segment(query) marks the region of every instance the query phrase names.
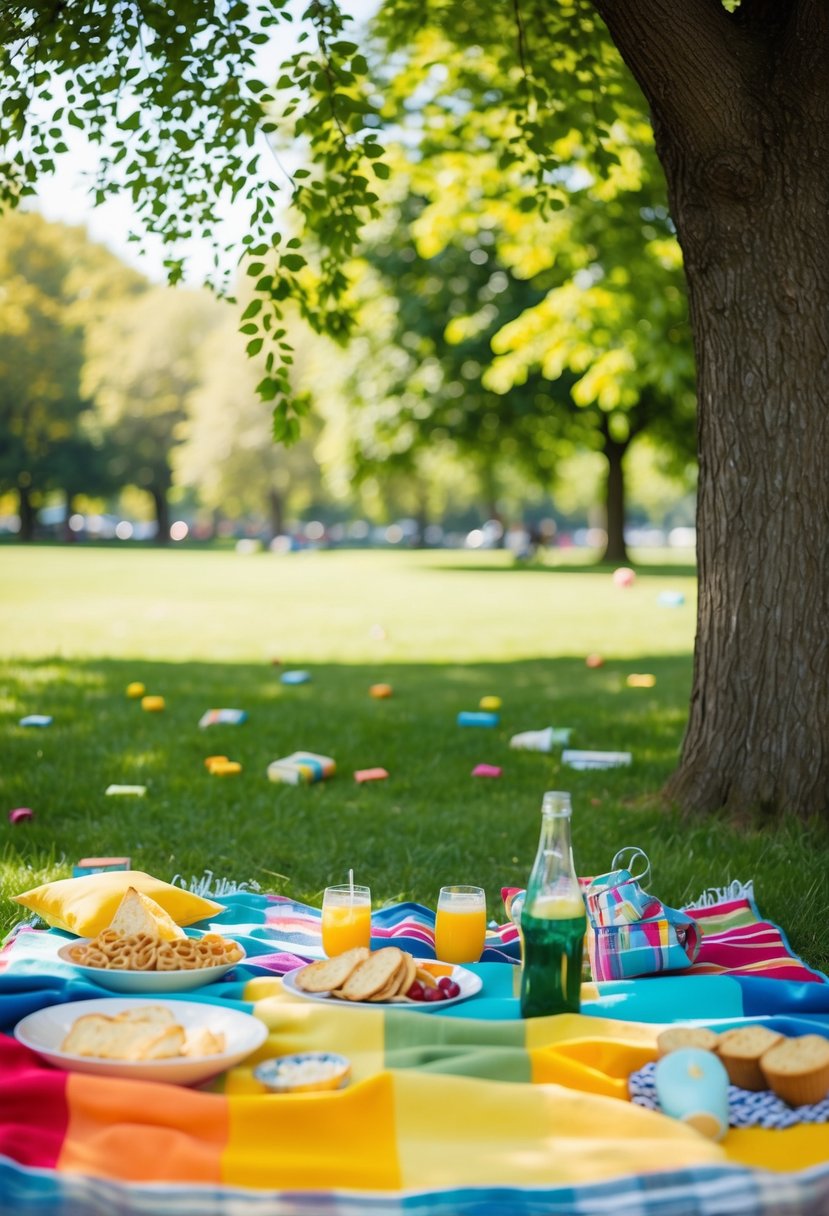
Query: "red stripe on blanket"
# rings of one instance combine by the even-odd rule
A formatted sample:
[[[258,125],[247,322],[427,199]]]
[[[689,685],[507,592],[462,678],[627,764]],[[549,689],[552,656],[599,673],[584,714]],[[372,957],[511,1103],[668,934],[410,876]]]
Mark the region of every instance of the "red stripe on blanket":
[[[55,1169],[63,1145],[69,1118],[66,1090],[67,1073],[46,1068],[35,1054],[12,1038],[0,1034],[0,1153],[26,1166]]]

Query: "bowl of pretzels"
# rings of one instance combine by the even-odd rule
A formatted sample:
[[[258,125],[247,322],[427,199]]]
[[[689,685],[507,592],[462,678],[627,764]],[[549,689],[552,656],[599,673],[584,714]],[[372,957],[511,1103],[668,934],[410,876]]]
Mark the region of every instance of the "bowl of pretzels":
[[[94,938],[78,938],[62,946],[56,953],[63,962],[70,964],[88,980],[112,991],[134,994],[187,991],[216,981],[245,958],[245,951],[239,943],[212,931],[190,937],[151,900],[129,889],[111,924]]]
[[[87,979],[112,991],[127,993],[155,993],[185,991],[216,981],[245,958],[245,952],[238,943],[210,932],[198,938],[185,936],[168,942],[144,932],[120,936],[106,929],[94,939],[80,938],[58,949],[58,956],[65,962],[70,963]]]

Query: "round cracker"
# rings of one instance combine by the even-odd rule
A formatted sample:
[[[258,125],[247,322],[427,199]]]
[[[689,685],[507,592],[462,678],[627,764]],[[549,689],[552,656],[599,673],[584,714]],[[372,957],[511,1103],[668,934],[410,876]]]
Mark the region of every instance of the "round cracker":
[[[342,987],[356,968],[371,957],[367,947],[356,947],[332,958],[309,964],[295,973],[295,983],[297,988],[304,992],[317,993],[336,990]]]
[[[404,953],[396,947],[385,947],[372,953],[368,958],[357,966],[345,982],[340,986],[339,993],[344,999],[355,1001],[365,1001],[386,987],[394,974],[398,971]]]

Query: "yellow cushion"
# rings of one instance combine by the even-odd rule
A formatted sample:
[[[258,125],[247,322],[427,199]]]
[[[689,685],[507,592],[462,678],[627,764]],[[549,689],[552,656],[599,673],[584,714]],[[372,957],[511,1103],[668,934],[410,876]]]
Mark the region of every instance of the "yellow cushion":
[[[140,871],[111,871],[48,883],[13,897],[20,904],[36,913],[51,926],[85,937],[93,937],[111,924],[121,900],[130,886],[153,899],[181,926],[189,925],[223,911],[223,905],[162,881]]]

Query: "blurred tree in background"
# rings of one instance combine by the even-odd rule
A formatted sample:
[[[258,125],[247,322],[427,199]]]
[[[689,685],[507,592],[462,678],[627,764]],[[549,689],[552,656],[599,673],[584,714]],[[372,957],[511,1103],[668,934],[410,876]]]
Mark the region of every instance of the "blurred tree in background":
[[[48,223],[35,214],[11,213],[0,222],[0,489],[17,491],[22,538],[32,537],[36,510],[50,490],[62,490],[70,502],[77,493],[108,493],[119,485],[111,467],[112,453],[95,425],[92,403],[82,384],[88,329],[112,299],[141,290],[142,280],[101,247],[90,243],[81,229]]]

